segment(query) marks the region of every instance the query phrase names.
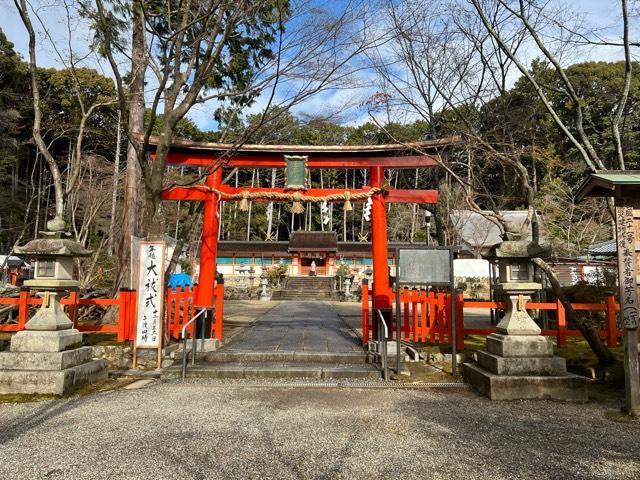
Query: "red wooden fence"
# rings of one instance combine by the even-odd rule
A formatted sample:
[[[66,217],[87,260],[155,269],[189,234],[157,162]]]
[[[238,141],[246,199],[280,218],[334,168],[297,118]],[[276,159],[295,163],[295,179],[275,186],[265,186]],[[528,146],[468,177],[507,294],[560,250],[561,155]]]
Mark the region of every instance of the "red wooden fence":
[[[82,332],[103,332],[116,333],[118,342],[135,339],[135,320],[137,296],[136,290],[121,290],[116,298],[98,298],[84,299],[80,298],[78,292],[72,292],[60,302],[65,308],[75,327]],[[195,289],[187,287],[183,289],[175,290],[169,288],[166,292],[166,324],[170,338],[178,339],[182,327],[194,314],[193,300]],[[23,330],[29,316],[29,308],[43,304],[40,297],[31,297],[28,290],[21,290],[18,298],[0,298],[0,305],[18,305],[17,323],[0,324],[0,332],[15,332]],[[118,309],[117,323],[101,325],[78,324],[78,307],[99,305]],[[222,328],[224,283],[219,283],[216,288],[216,317],[212,325],[211,334],[222,341]],[[189,328],[189,333],[193,334],[193,329]]]
[[[451,295],[432,291],[403,289],[400,294],[401,339],[408,342],[444,344],[451,343]],[[473,301],[465,300],[462,294],[457,294],[455,303],[456,317],[457,349],[464,349],[464,335],[486,335],[496,332],[496,328],[469,328],[464,326],[464,310],[472,308],[477,309],[505,309],[504,302]],[[575,310],[605,312],[606,327],[598,332],[600,336],[606,338],[608,346],[612,347],[616,346],[623,333],[617,329],[616,322],[619,306],[613,296],[608,296],[603,303],[571,303]],[[560,301],[543,303],[530,302],[525,306],[529,310],[542,310],[555,312],[556,329],[543,329],[541,335],[556,337],[558,347],[565,347],[567,337],[582,335],[578,330],[571,330],[567,328],[565,309]],[[362,297],[363,345],[373,338],[373,317],[370,304],[371,290],[363,287]],[[390,328],[395,339],[396,326],[394,319]]]
[[[182,289],[167,289],[166,304],[167,326],[170,337],[179,340],[182,327],[196,314],[194,304],[195,292],[195,288],[185,287]],[[216,338],[222,341],[222,328],[223,308],[224,286],[223,282],[216,285],[215,301],[216,309],[216,315],[211,327],[211,336]],[[193,335],[193,323],[186,328],[190,335]]]

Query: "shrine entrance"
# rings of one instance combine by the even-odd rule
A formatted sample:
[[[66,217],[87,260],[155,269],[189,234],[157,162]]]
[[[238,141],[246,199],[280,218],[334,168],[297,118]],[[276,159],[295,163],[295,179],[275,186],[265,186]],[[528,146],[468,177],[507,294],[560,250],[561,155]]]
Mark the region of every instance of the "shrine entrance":
[[[314,275],[312,265],[315,265],[315,276],[333,276],[336,254],[338,250],[337,235],[333,232],[297,231],[292,233],[288,248],[288,252],[292,255],[292,261],[293,267],[290,274],[293,276],[310,276]]]
[[[301,254],[300,257],[301,268],[300,274],[303,276],[313,276],[314,274],[317,276],[327,276],[327,270],[326,266],[327,260],[326,255],[318,253],[309,253],[307,254]],[[312,270],[315,266],[315,272]],[[312,264],[316,264],[313,266],[312,268]]]
[[[219,210],[221,201],[238,201],[242,210],[249,202],[289,202],[293,213],[302,213],[306,202],[322,203],[323,209],[328,202],[343,202],[345,210],[352,210],[351,202],[367,202],[371,224],[371,247],[373,274],[372,299],[375,308],[391,314],[393,292],[389,285],[387,226],[387,203],[437,203],[438,190],[408,190],[391,188],[385,176],[386,169],[410,169],[435,167],[439,164],[438,155],[442,149],[456,142],[456,137],[402,145],[398,144],[354,146],[245,145],[241,146],[174,139],[166,162],[171,165],[185,167],[198,167],[206,171],[204,182],[196,185],[170,187],[163,192],[163,200],[204,201],[203,227],[201,247],[199,283],[195,291],[194,306],[200,309],[209,309],[214,306],[217,251],[220,225]],[[286,169],[286,185],[276,188],[233,186],[223,183],[223,168]],[[309,169],[367,169],[368,184],[357,188],[312,188],[308,183]],[[324,252],[324,258],[315,258],[317,271],[331,274],[332,262],[331,252]],[[300,274],[305,275],[314,259],[300,247],[298,255]],[[151,158],[155,153],[156,139],[150,138]],[[221,338],[221,332],[216,332],[216,337]]]

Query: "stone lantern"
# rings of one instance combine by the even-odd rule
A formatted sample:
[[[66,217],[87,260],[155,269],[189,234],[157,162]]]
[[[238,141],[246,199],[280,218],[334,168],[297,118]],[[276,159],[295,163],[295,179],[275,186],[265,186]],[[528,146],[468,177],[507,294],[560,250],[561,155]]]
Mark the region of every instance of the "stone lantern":
[[[61,395],[82,384],[106,378],[107,374],[107,364],[105,360],[92,360],[92,347],[82,347],[82,335],[64,312],[58,298],[59,292],[77,288],[79,284],[73,275],[73,258],[91,255],[91,251],[85,249],[77,242],[63,237],[65,224],[59,218],[47,222],[48,231],[42,232],[45,238],[32,240],[22,247],[16,247],[15,252],[36,258],[34,278],[25,282],[25,286],[38,290],[38,295],[42,297],[42,305],[25,326],[25,330],[17,333],[12,337],[10,352],[0,354],[0,393],[32,393]]]
[[[48,224],[49,230],[43,233],[47,237],[32,240],[22,247],[16,247],[15,251],[22,255],[35,258],[34,278],[24,282],[24,286],[40,291],[38,295],[48,299],[33,317],[27,323],[25,327],[28,330],[64,330],[73,328],[73,324],[61,308],[58,298],[58,292],[72,290],[79,287],[79,283],[74,277],[74,257],[85,257],[93,253],[74,240],[63,238],[63,232],[50,230],[56,226],[51,220]]]
[[[499,283],[494,289],[506,302],[506,314],[497,326],[497,333],[490,334],[486,341],[486,351],[476,351],[476,364],[468,363],[463,364],[463,376],[466,382],[493,400],[505,400],[546,398],[558,400],[586,401],[586,378],[567,373],[564,358],[553,356],[553,345],[550,339],[540,335],[541,330],[527,312],[526,305],[534,292],[541,289],[541,284],[534,281],[534,271],[531,258],[548,256],[550,250],[535,242],[523,239],[519,226],[508,224],[504,236],[504,241],[492,249],[488,258],[498,262],[499,272]]]
[[[504,236],[506,240],[492,249],[488,259],[498,261],[498,282],[494,291],[506,300],[506,314],[497,326],[498,333],[509,335],[539,335],[542,331],[529,315],[525,307],[526,303],[530,301],[533,293],[541,289],[542,285],[534,281],[534,268],[530,258],[547,256],[550,252],[548,248],[541,246],[535,242],[530,242],[522,239],[522,233],[507,231]],[[510,226],[515,230],[516,226]]]

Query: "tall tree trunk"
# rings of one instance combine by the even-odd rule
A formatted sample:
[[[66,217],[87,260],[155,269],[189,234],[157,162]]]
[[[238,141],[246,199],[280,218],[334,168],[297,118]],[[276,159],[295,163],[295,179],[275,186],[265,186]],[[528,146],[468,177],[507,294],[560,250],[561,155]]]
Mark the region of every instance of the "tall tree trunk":
[[[39,152],[40,151],[36,150],[35,161],[38,167],[39,171],[37,193],[36,210],[35,219],[34,234],[34,238],[38,238],[40,226],[39,220],[41,207],[42,189],[42,182],[44,173],[43,170],[42,165],[39,161]],[[46,212],[45,217],[46,219]]]
[[[118,192],[118,181],[120,161],[121,139],[121,120],[122,112],[118,111],[116,147],[114,162],[111,207],[111,214],[109,231],[108,254],[113,256],[115,247],[115,223]]]
[[[130,267],[131,257],[131,238],[139,234],[139,213],[141,209],[141,172],[139,154],[139,146],[129,142],[127,148],[127,160],[124,201],[123,208],[121,243],[118,250],[118,272],[114,287],[115,291],[124,287],[132,288]],[[133,4],[133,22],[131,72],[132,76],[129,95],[128,129],[130,133],[143,131],[145,105],[144,94],[145,74],[147,65],[144,16],[140,4],[136,0]]]

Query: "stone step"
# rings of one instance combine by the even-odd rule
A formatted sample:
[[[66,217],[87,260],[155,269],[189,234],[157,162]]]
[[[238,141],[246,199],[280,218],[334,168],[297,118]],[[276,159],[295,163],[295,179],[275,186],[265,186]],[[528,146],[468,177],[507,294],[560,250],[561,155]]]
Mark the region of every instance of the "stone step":
[[[527,375],[540,376],[554,376],[566,374],[566,360],[561,357],[503,357],[484,351],[476,351],[476,360],[480,367],[496,375],[517,376]]]
[[[216,352],[209,352],[204,355],[207,362],[218,363],[241,362],[251,363],[252,362],[288,362],[322,364],[346,364],[361,365],[367,363],[367,355],[362,352],[299,352],[295,351],[287,352],[257,352],[235,351],[220,351]],[[178,356],[176,351],[176,359]]]
[[[331,282],[328,280],[317,280],[312,277],[308,279],[289,279],[285,284],[286,288],[306,287],[307,288],[316,288],[331,289]]]
[[[310,291],[312,292],[281,292],[280,295],[281,297],[298,298],[331,298],[331,293],[317,292]]]
[[[306,295],[327,296],[331,296],[332,292],[328,291],[318,290],[282,290],[278,292],[282,294],[295,295]]]
[[[302,285],[304,284],[297,285],[287,285],[284,289],[288,291],[303,290],[311,291],[330,292],[332,287],[321,285]]]
[[[302,293],[303,292],[297,292],[281,291],[279,292],[274,292],[272,296],[272,300],[297,300],[301,301],[308,300],[330,300],[332,295],[328,293],[311,291]]]
[[[381,375],[379,370],[372,365],[313,364],[290,362],[274,362],[252,363],[236,362],[232,363],[203,363],[187,367],[187,378],[241,379],[274,379],[297,378],[323,379],[332,378],[354,378],[379,379]],[[173,366],[162,372],[162,377],[168,379],[181,378],[181,366]]]

